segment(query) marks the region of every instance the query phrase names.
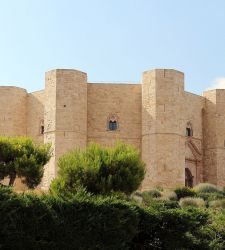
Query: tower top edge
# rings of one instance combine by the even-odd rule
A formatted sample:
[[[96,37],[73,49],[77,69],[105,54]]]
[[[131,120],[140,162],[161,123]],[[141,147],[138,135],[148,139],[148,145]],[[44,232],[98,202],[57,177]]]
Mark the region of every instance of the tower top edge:
[[[75,72],[87,75],[87,73],[76,69],[67,69],[61,68],[57,68],[55,69],[51,69],[47,71],[46,72],[46,73],[55,72],[63,72],[68,71],[66,72],[72,71],[70,72]]]

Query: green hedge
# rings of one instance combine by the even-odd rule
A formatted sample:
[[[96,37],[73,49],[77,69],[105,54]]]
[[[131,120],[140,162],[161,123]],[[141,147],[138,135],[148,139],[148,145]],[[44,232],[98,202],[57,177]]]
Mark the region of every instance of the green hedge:
[[[174,208],[170,209],[159,205],[157,209],[154,206],[147,209],[141,208],[129,202],[112,197],[102,197],[80,196],[69,200],[65,200],[47,195],[38,196],[31,194],[18,195],[10,192],[3,188],[0,188],[0,249],[14,249],[18,250],[35,249],[61,250],[80,249],[86,250],[90,249],[108,250],[163,249],[207,249],[202,247],[205,243],[201,241],[201,228],[207,223],[207,214],[201,210],[195,209],[191,209],[187,210]]]

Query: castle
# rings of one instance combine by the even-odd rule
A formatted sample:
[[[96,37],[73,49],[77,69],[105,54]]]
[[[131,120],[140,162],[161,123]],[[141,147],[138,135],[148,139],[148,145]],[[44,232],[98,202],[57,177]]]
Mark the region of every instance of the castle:
[[[142,185],[143,190],[156,185],[171,187],[182,185],[193,186],[200,182],[210,182],[220,187],[225,186],[225,90],[212,90],[204,92],[203,97],[184,91],[184,73],[171,69],[157,69],[143,72],[141,83],[135,84],[91,83],[87,81],[87,74],[80,71],[67,69],[56,69],[46,73],[45,90],[29,93],[23,89],[15,87],[0,87],[0,135],[6,136],[29,135],[37,142],[52,143],[53,155],[50,161],[46,166],[43,180],[41,185],[43,189],[48,189],[50,182],[57,174],[57,160],[62,154],[75,147],[84,148],[89,142],[94,141],[103,145],[112,145],[118,140],[134,145],[141,152],[142,158],[146,165],[146,175]]]

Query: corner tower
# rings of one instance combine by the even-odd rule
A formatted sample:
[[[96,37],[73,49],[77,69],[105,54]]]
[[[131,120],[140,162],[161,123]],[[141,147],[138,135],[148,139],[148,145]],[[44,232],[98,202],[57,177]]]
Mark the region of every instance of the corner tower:
[[[161,185],[171,187],[178,185],[184,185],[185,175],[185,144],[184,133],[182,123],[182,103],[184,92],[184,73],[170,69],[157,69],[155,70],[147,71],[143,73],[142,82],[142,158],[146,163],[146,176],[143,185],[143,189],[154,186]]]
[[[46,166],[45,173],[43,180],[42,187],[44,189],[48,189],[51,181],[56,176],[57,170],[57,161],[60,156],[66,152],[76,147],[82,148],[86,146],[87,140],[87,74],[76,70],[55,69],[46,73],[46,84],[45,88],[46,100],[44,116],[44,128],[45,126],[44,139],[44,143],[51,143],[53,152],[53,156],[50,161]]]
[[[210,90],[203,93],[203,96],[206,98],[205,103],[205,108],[203,116],[204,126],[203,135],[204,133],[204,172],[203,170],[204,177],[204,181],[212,183],[220,187],[224,187],[225,183],[225,122],[225,109],[224,111],[225,103],[225,89],[213,89],[215,90]]]

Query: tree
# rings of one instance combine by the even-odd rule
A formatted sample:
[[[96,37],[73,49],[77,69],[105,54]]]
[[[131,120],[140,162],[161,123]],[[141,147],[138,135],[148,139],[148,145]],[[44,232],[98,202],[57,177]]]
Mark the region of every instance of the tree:
[[[144,178],[145,170],[145,165],[140,159],[140,153],[131,146],[119,142],[113,148],[103,147],[97,144],[92,143],[83,151],[77,149],[66,154],[59,159],[58,164],[58,177],[51,183],[51,191],[58,194],[65,192],[73,193],[80,188],[84,188],[89,192],[96,194],[106,194],[112,192],[122,192],[129,194],[138,188]]]
[[[7,138],[9,137],[0,137],[0,181],[4,179],[5,177],[9,177],[9,186],[13,186],[15,181],[16,177],[20,177],[23,183],[27,185],[30,188],[34,188],[40,183],[43,176],[44,170],[44,166],[49,160],[51,156],[50,145],[45,144],[41,145],[34,143],[31,138],[23,137]]]

